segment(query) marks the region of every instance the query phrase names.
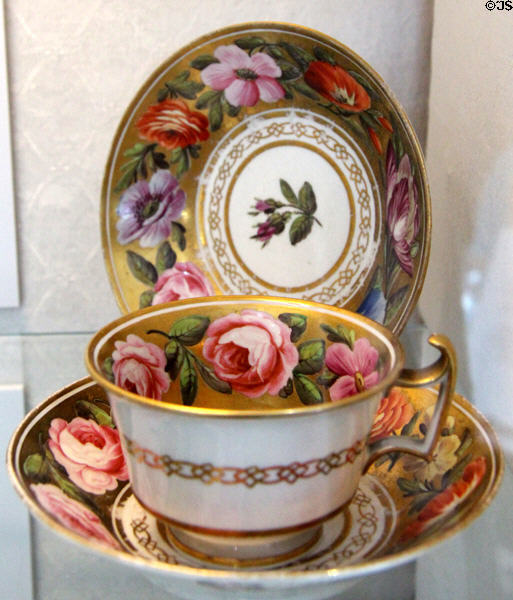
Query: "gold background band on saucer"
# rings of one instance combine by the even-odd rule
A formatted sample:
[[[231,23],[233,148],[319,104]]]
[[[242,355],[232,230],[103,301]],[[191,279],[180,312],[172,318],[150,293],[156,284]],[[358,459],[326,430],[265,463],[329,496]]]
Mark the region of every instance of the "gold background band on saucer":
[[[298,43],[310,50],[316,45],[334,54],[338,64],[346,69],[358,71],[371,83],[378,98],[374,103],[378,109],[383,109],[394,125],[395,130],[414,165],[418,184],[420,217],[419,251],[415,260],[415,271],[411,279],[403,278],[400,283],[408,288],[399,309],[387,324],[395,333],[400,333],[417,301],[423,286],[429,256],[431,227],[431,213],[429,189],[422,151],[413,128],[405,112],[381,76],[363,59],[339,41],[313,29],[294,24],[265,22],[255,22],[229,26],[202,36],[175,52],[148,77],[126,109],[112,141],[102,183],[101,228],[106,269],[115,296],[122,311],[129,312],[139,306],[138,299],[143,287],[131,275],[126,264],[125,251],[117,245],[115,224],[118,193],[113,191],[117,180],[117,174],[124,160],[123,153],[139,140],[133,125],[150,103],[155,101],[156,92],[178,70],[188,69],[190,60],[196,54],[212,53],[217,45],[234,43],[239,36],[265,34],[267,43],[276,43],[281,40]],[[200,260],[200,267],[206,268],[202,261],[200,239],[188,239],[187,255],[180,260]],[[363,300],[367,291],[365,277],[359,284],[358,292],[345,307],[355,311]],[[195,227],[194,206],[187,206],[187,215],[183,223],[189,231]],[[223,135],[232,123],[239,123],[240,119],[227,116],[218,134]],[[302,108],[312,102],[304,98],[297,98],[293,108]],[[207,155],[212,151],[215,145],[211,139],[202,144]],[[192,182],[200,175],[194,164],[189,173]],[[258,108],[250,107],[246,109],[248,115],[258,112]],[[191,79],[198,79],[199,75],[194,71]],[[256,293],[258,290],[248,289],[244,293]],[[276,105],[288,105],[283,100]],[[373,155],[371,161],[376,162]]]
[[[246,568],[270,566],[298,558],[312,548],[320,539],[322,535],[322,525],[313,531],[311,536],[308,540],[297,547],[284,553],[249,559],[241,559],[211,555],[195,549],[190,546],[178,538],[173,532],[173,528],[169,525],[164,525],[165,534],[170,544],[175,546],[184,553],[189,555],[198,560],[202,560],[212,564],[234,568]]]
[[[207,536],[213,536],[221,538],[256,538],[293,533],[297,533],[315,526],[323,524],[347,509],[351,502],[352,498],[347,501],[329,513],[320,517],[301,524],[277,528],[257,530],[233,530],[219,529],[204,527],[182,522],[162,514],[152,508],[140,498],[132,488],[132,493],[141,506],[157,519],[170,526],[176,528]]]

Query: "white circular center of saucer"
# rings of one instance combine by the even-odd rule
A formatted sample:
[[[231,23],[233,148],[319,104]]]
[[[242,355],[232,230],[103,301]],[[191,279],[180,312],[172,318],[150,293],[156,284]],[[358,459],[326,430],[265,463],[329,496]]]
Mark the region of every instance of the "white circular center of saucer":
[[[275,146],[265,147],[263,152],[251,154],[238,174],[227,200],[227,231],[236,257],[247,272],[264,285],[285,291],[299,291],[325,276],[340,260],[351,236],[352,196],[344,177],[316,147],[287,142]],[[282,203],[287,203],[280,190],[280,179],[285,180],[296,194],[306,182],[306,176],[315,194],[317,207],[310,233],[294,246],[290,240],[289,230],[294,220],[303,218],[301,212],[294,208],[285,207],[279,212],[292,213],[283,232],[272,237],[265,245],[253,238],[257,230],[256,225],[263,222],[269,217],[265,214],[251,219],[247,217],[257,199],[271,198]]]
[[[245,119],[226,134],[209,157],[198,186],[198,237],[202,243],[202,251],[220,288],[226,293],[267,295],[276,293],[340,305],[346,302],[362,287],[376,256],[380,236],[381,200],[373,173],[363,153],[348,133],[331,121],[309,111],[287,110],[270,110]],[[306,206],[300,201],[307,185],[316,200]],[[296,199],[287,198],[281,182],[286,182]],[[270,201],[275,211],[265,211],[264,201]]]

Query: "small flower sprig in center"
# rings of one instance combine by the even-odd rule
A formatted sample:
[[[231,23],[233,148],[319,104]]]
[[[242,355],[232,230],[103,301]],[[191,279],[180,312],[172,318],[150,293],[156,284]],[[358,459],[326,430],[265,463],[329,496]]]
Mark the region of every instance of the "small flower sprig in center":
[[[257,198],[253,210],[247,213],[252,216],[267,215],[267,220],[256,224],[257,233],[250,238],[263,242],[262,248],[266,246],[274,235],[278,235],[284,231],[286,225],[294,215],[295,217],[289,230],[289,240],[293,246],[308,237],[315,222],[322,227],[321,223],[314,215],[317,209],[316,198],[310,183],[305,182],[297,195],[285,180],[280,179],[280,188],[286,202],[275,200],[271,198],[263,200]]]

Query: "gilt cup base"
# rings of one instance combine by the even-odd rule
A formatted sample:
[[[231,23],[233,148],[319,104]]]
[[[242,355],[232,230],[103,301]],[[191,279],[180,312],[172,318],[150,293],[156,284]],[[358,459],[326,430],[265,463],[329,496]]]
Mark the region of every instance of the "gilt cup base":
[[[256,537],[226,536],[210,535],[193,532],[166,524],[166,534],[170,542],[181,551],[194,559],[222,567],[243,568],[274,566],[285,563],[302,555],[312,548],[320,539],[322,532],[322,524],[293,533],[266,535]]]

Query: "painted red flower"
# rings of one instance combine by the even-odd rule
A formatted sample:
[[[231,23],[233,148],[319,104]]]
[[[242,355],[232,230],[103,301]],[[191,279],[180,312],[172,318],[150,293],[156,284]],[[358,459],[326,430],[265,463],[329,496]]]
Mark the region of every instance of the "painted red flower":
[[[192,111],[183,100],[175,99],[167,99],[149,107],[136,123],[140,136],[167,149],[184,148],[209,138],[209,122],[207,117],[198,111]]]
[[[304,75],[306,83],[324,97],[345,110],[351,112],[360,112],[369,109],[371,105],[371,100],[366,90],[346,70],[339,66],[322,61],[312,61]]]
[[[383,398],[376,413],[373,425],[370,434],[370,438],[369,442],[372,443],[390,435],[394,431],[398,430],[408,423],[412,418],[414,414],[414,409],[404,392],[397,388],[393,388],[387,397]]]
[[[461,478],[449,486],[429,502],[419,513],[417,517],[403,532],[399,541],[404,542],[409,541],[417,537],[429,527],[449,514],[471,494],[475,490],[482,480],[486,472],[486,461],[484,457],[478,457],[467,465],[463,473]]]

